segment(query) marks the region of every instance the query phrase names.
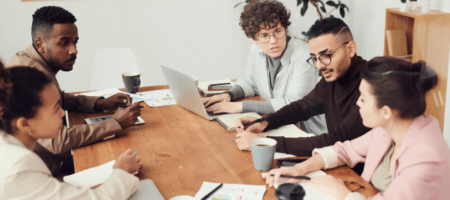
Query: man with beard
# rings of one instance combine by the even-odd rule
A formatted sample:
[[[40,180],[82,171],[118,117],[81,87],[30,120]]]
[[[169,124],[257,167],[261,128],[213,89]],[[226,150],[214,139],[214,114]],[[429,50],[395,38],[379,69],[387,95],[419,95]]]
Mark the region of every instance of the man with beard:
[[[61,7],[47,6],[39,9],[33,14],[32,31],[32,37],[33,43],[24,50],[17,53],[9,60],[8,67],[26,66],[36,68],[46,74],[58,88],[62,96],[60,106],[65,110],[83,112],[100,112],[104,110],[112,110],[117,109],[119,105],[130,104],[132,103],[129,95],[119,93],[108,98],[99,97],[77,96],[62,92],[55,75],[60,71],[71,71],[76,60],[77,50],[76,45],[79,39],[77,26],[75,25],[76,19],[71,13]],[[93,143],[112,135],[117,134],[122,130],[132,126],[140,115],[140,110],[139,103],[135,103],[126,108],[119,108],[111,119],[96,123],[87,125],[77,125],[69,128],[64,126],[58,138],[54,139],[39,139],[34,151],[42,158],[52,172],[53,176],[58,176],[63,168],[64,174],[68,174],[73,173],[73,160],[70,150]]]
[[[335,18],[328,18],[321,20],[317,20],[308,31],[308,42],[310,50],[310,57],[308,61],[315,65],[323,77],[313,90],[302,99],[292,103],[282,108],[276,112],[267,116],[266,121],[254,124],[243,130],[242,124],[255,120],[250,117],[240,119],[237,123],[237,126],[241,127],[238,131],[236,142],[239,149],[244,150],[250,150],[250,140],[261,137],[255,133],[277,128],[283,125],[291,124],[301,121],[307,120],[311,117],[321,114],[325,114],[328,129],[329,133],[305,138],[297,138],[269,137],[277,140],[276,151],[279,152],[293,154],[299,156],[310,156],[314,148],[319,148],[335,144],[338,141],[342,141],[351,140],[360,136],[369,131],[369,129],[363,126],[359,112],[359,108],[356,103],[360,95],[359,88],[361,80],[360,72],[365,66],[367,61],[356,55],[356,44],[349,28],[341,19]]]

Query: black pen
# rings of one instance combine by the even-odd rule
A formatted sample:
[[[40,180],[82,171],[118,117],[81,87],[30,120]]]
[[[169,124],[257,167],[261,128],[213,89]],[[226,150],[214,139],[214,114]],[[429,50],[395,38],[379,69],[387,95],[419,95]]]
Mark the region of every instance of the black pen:
[[[245,123],[242,125],[245,127],[252,124],[257,123],[264,121],[266,121],[266,118],[264,117],[257,119],[251,122]],[[240,128],[242,127],[237,127]]]
[[[286,178],[301,179],[307,180],[311,180],[311,178],[306,176],[296,176],[284,175],[280,175],[280,177]],[[274,176],[274,174],[270,174],[270,176]]]
[[[230,85],[230,83],[217,83],[215,84],[211,84],[208,86],[212,86],[225,85]]]
[[[215,192],[221,187],[222,187],[223,183],[222,183],[219,185],[209,193],[202,198],[201,200],[206,200]]]
[[[131,105],[118,105],[118,107],[126,108],[130,106]],[[143,106],[139,106],[139,108],[143,108]]]

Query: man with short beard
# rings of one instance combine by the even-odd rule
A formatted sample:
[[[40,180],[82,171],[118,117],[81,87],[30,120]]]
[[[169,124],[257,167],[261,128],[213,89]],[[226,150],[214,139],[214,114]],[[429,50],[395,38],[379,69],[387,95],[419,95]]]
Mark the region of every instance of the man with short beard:
[[[75,25],[76,19],[71,13],[61,7],[47,6],[38,9],[33,15],[32,30],[32,37],[33,43],[24,50],[17,53],[10,59],[7,67],[26,66],[36,68],[46,74],[58,88],[62,96],[60,106],[65,110],[83,112],[101,112],[104,110],[112,110],[117,109],[119,105],[130,104],[132,99],[127,95],[119,93],[106,99],[102,97],[91,97],[79,95],[77,96],[61,92],[56,76],[59,71],[72,71],[76,58],[78,52],[76,46],[79,39],[77,26]],[[60,175],[62,164],[70,169],[64,173],[73,173],[73,169],[71,150],[101,140],[106,137],[116,134],[134,124],[140,114],[139,104],[135,103],[125,109],[120,107],[111,119],[100,122],[87,125],[77,125],[70,128],[64,126],[58,138],[54,139],[38,139],[38,142],[33,151],[38,154],[47,165],[54,176]]]
[[[266,121],[254,124],[245,129],[239,128],[236,141],[238,148],[242,150],[250,150],[250,140],[261,137],[255,133],[306,120],[313,116],[325,114],[328,131],[328,133],[306,138],[297,138],[269,137],[277,140],[276,151],[279,152],[293,154],[299,156],[311,156],[313,149],[332,145],[339,141],[353,140],[370,130],[363,125],[359,112],[359,108],[356,103],[360,95],[359,88],[361,80],[360,72],[366,65],[367,61],[356,55],[356,44],[348,26],[341,19],[335,18],[328,18],[321,20],[317,20],[308,31],[308,41],[311,57],[307,60],[316,66],[323,78],[315,87],[312,91],[303,98],[284,107],[274,113],[270,114],[266,117]],[[238,127],[245,123],[255,120],[255,118],[248,117],[240,119],[237,123]]]

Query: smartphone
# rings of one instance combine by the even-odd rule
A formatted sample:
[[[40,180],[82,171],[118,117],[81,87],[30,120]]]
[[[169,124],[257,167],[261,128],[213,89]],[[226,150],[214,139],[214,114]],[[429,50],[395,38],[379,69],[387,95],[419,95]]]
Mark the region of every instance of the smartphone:
[[[87,124],[90,124],[106,120],[112,118],[112,115],[107,115],[109,116],[103,116],[91,118],[86,118],[85,121]],[[135,121],[135,125],[144,124],[145,122],[140,116],[136,118],[139,120],[136,123]]]
[[[308,159],[291,159],[289,160],[277,160],[277,163],[279,167],[286,166],[293,166],[306,160]]]

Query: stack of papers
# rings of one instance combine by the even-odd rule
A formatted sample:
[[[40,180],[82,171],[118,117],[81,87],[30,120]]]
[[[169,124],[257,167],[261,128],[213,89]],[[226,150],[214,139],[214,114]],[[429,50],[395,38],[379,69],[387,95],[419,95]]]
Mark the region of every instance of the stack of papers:
[[[254,185],[232,184],[222,184],[224,185],[207,199],[210,200],[262,200],[266,189],[265,185]],[[203,182],[202,186],[198,192],[195,196],[195,199],[200,199],[213,190],[221,183]]]
[[[79,187],[93,187],[103,183],[110,175],[112,173],[115,160],[113,160],[109,162],[99,166],[87,169],[77,173],[67,176],[63,177],[63,180],[66,182]]]
[[[166,89],[164,90],[158,90],[143,92],[136,93],[135,97],[136,96],[144,99],[145,102],[151,107],[155,107],[171,105],[176,105],[176,102],[170,89]]]

